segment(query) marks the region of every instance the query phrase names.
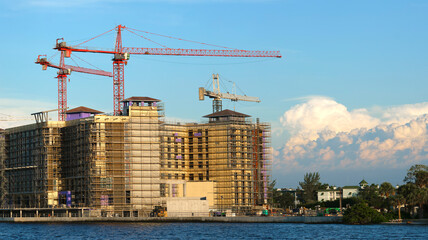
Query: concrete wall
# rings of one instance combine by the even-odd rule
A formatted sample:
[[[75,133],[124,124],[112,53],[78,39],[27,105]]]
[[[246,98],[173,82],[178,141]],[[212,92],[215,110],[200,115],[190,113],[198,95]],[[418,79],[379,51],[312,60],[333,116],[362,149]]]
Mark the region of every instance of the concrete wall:
[[[208,202],[210,210],[214,208],[214,182],[188,182],[187,181],[185,190],[186,188],[185,196],[188,197],[197,197],[202,198],[200,197],[205,197]]]
[[[250,223],[295,223],[318,224],[326,224],[328,223],[333,224],[342,223],[342,217],[307,217],[300,216],[296,217],[140,217],[136,218],[132,217],[37,217],[39,218],[31,217],[0,218],[0,222],[75,222],[207,222]]]
[[[168,198],[167,201],[167,211],[168,217],[208,217],[209,215],[209,208],[208,201],[206,200],[200,200],[200,198]]]

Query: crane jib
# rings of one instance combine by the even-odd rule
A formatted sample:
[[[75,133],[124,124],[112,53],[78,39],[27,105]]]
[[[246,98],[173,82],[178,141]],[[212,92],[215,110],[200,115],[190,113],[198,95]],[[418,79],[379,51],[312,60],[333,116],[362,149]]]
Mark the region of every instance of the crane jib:
[[[114,54],[113,61],[113,87],[114,115],[121,115],[123,109],[122,104],[120,104],[124,97],[124,83],[125,79],[124,74],[124,66],[126,65],[128,58],[127,54],[156,55],[183,56],[205,56],[228,57],[269,57],[282,58],[280,51],[255,51],[241,50],[193,41],[167,36],[156,34],[155,35],[160,36],[196,43],[207,45],[215,47],[225,48],[227,49],[174,49],[165,47],[165,46],[138,34],[137,35],[145,39],[164,47],[162,48],[122,47],[122,30],[130,30],[126,26],[118,25],[117,27],[106,32],[98,35],[77,45],[71,46],[67,46],[66,42],[57,42],[64,39],[57,39],[56,45],[54,49],[61,51],[66,58],[70,57],[72,52],[84,52],[110,54]],[[114,30],[117,30],[115,45],[115,49],[99,49],[79,46]],[[134,31],[149,33],[149,32],[132,29],[131,33],[135,33]],[[66,103],[66,94],[64,98]],[[59,109],[63,109],[60,106]]]
[[[269,51],[247,50],[221,50],[199,49],[183,49],[161,48],[147,48],[127,47],[123,47],[121,53],[113,50],[93,49],[82,47],[77,48],[71,47],[59,47],[58,50],[68,52],[73,52],[71,51],[80,52],[102,53],[109,54],[127,53],[131,54],[152,55],[166,55],[189,56],[209,56],[232,57],[273,57],[280,58],[282,57],[280,51]]]

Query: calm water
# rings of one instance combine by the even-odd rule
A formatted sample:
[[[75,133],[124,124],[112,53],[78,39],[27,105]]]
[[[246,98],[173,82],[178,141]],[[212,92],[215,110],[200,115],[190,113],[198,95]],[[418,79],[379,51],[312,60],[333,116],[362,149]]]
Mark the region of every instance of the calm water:
[[[110,239],[224,239],[428,239],[428,226],[404,225],[386,225],[352,226],[336,224],[319,224],[315,225],[305,224],[259,224],[223,223],[141,223],[89,224],[22,224],[0,223],[0,239],[101,239],[105,240]]]

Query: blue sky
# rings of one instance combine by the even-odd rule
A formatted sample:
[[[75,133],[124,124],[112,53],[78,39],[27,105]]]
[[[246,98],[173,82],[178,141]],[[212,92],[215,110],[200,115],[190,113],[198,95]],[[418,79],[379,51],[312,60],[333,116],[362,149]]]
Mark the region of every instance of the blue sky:
[[[212,73],[219,73],[231,90],[232,86],[225,80],[234,81],[247,95],[260,97],[261,103],[232,103],[224,101],[225,106],[272,123],[272,143],[274,156],[273,175],[279,186],[295,187],[307,171],[320,171],[322,181],[337,185],[356,184],[364,177],[368,182],[401,184],[407,169],[414,163],[428,163],[427,122],[424,114],[428,114],[427,82],[428,3],[422,0],[394,1],[372,1],[230,0],[166,0],[162,1],[138,0],[119,1],[115,0],[26,0],[8,1],[0,0],[0,21],[3,56],[0,60],[1,72],[0,81],[0,114],[26,116],[32,112],[56,108],[57,94],[56,70],[43,71],[33,62],[39,54],[55,55],[53,48],[56,38],[63,37],[69,44],[76,44],[121,24],[131,28],[239,49],[258,50],[279,50],[284,55],[282,59],[145,56],[132,56],[125,70],[125,96],[151,96],[165,101],[166,117],[197,122],[211,110],[211,101],[198,102],[197,89],[209,81]],[[108,112],[112,112],[112,80],[104,77],[72,73],[68,87],[68,107],[85,106]],[[81,53],[77,56],[104,70],[111,71],[111,56]],[[128,33],[123,33],[123,46],[158,47],[152,43]],[[105,48],[114,48],[114,33],[90,42],[86,46]],[[151,37],[169,47],[182,48],[206,48],[200,45]],[[91,67],[78,59],[74,58],[80,66]],[[4,128],[13,123],[0,122]],[[68,64],[76,65],[68,59]]]

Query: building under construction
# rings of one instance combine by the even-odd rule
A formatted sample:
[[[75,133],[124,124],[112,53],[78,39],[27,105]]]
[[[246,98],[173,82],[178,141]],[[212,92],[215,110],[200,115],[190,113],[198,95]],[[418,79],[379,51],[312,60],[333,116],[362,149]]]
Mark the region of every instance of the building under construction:
[[[214,211],[223,211],[227,210],[237,213],[243,213],[255,210],[267,203],[269,194],[268,184],[271,158],[270,151],[270,125],[258,121],[253,122],[248,115],[229,110],[220,111],[204,116],[208,121],[201,123],[171,123],[164,120],[163,104],[157,99],[146,97],[132,97],[122,101],[123,111],[120,116],[111,116],[89,108],[81,107],[67,111],[67,121],[50,121],[41,115],[36,115],[37,123],[0,131],[0,202],[3,208],[88,208],[99,210],[100,216],[115,214],[122,215],[143,216],[158,206],[166,207],[169,200],[176,198],[197,197],[208,200],[210,209]]]

